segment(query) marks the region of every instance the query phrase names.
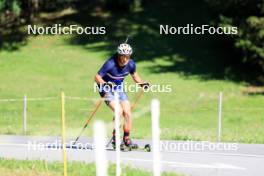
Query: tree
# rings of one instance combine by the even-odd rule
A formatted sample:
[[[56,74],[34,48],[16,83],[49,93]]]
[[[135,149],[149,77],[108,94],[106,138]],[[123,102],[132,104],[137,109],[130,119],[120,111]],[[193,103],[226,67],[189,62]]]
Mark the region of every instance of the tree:
[[[215,13],[220,15],[218,17],[218,25],[222,26],[225,25],[237,26],[239,30],[239,34],[233,37],[233,45],[241,54],[241,58],[243,62],[252,64],[257,65],[264,71],[264,0],[231,0],[227,1],[223,0],[206,0],[212,7]]]
[[[15,21],[19,16],[21,12],[21,6],[20,2],[17,0],[0,0],[0,25],[6,25]]]

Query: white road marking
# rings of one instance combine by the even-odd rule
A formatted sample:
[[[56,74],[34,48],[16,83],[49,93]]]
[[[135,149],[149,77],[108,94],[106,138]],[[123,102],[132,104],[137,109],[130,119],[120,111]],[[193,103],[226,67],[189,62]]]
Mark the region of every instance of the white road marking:
[[[229,153],[213,152],[195,152],[179,151],[161,151],[163,152],[172,153],[176,153],[191,154],[203,154],[216,155],[231,156],[235,156],[250,157],[257,157],[264,158],[264,155],[257,155],[251,154],[235,153]]]
[[[246,170],[246,168],[236,166],[228,164],[219,163],[207,164],[189,163],[182,162],[166,161],[161,161],[162,164],[168,164],[172,166],[173,167],[177,167],[194,168],[204,168],[221,169],[229,169],[242,170]],[[147,159],[129,158],[121,158],[124,160],[130,161],[147,162],[152,162],[152,160]]]
[[[26,147],[30,144],[24,143],[20,144],[18,143],[0,143],[0,146],[24,146]]]

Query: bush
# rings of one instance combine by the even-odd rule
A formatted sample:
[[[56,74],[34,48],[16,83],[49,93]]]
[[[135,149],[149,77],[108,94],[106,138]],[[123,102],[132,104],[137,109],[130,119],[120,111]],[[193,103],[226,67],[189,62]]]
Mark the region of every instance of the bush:
[[[264,71],[264,0],[231,0],[227,1],[221,0],[206,0],[211,6],[213,10],[218,16],[218,25],[226,25],[237,26],[239,30],[239,34],[237,36],[233,36],[232,40],[234,46],[241,54],[241,60],[245,63],[252,63],[257,65]]]
[[[20,16],[21,12],[21,6],[20,1],[16,0],[0,0],[0,25],[6,23],[14,21]]]

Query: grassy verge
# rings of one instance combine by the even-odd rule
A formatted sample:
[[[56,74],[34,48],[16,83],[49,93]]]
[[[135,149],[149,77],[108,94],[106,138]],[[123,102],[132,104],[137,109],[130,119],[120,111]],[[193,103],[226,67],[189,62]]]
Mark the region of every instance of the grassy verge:
[[[215,140],[216,136],[217,108],[218,91],[224,91],[223,102],[223,141],[252,142],[264,143],[264,118],[263,116],[264,110],[261,106],[264,98],[260,95],[253,96],[241,93],[246,88],[243,84],[222,80],[213,80],[201,81],[199,77],[193,76],[186,77],[173,72],[154,74],[148,69],[157,64],[168,64],[161,58],[157,58],[157,63],[144,61],[138,63],[138,71],[144,79],[154,84],[172,84],[172,92],[168,93],[145,93],[139,103],[134,113],[134,122],[132,136],[138,138],[151,138],[151,129],[150,114],[148,110],[150,101],[153,97],[158,98],[161,102],[161,134],[163,139],[172,139],[183,140],[187,139],[200,140]],[[69,38],[65,36],[40,36],[29,40],[28,45],[15,52],[0,52],[0,77],[1,81],[0,88],[0,98],[23,98],[23,94],[27,94],[28,98],[37,97],[58,97],[54,99],[43,101],[28,101],[28,129],[30,135],[60,135],[60,103],[59,96],[61,90],[65,91],[66,95],[71,96],[94,98],[98,98],[98,94],[93,92],[93,79],[94,75],[109,54],[103,51],[97,52],[87,49],[66,44]],[[94,107],[96,101],[92,100],[87,101],[70,99],[72,100],[66,100],[66,116],[67,134],[70,136],[76,136]],[[0,102],[0,134],[21,134],[22,128],[23,101],[16,102]],[[109,124],[108,129],[110,133],[111,130],[112,112],[103,104],[95,118],[104,120]],[[132,102],[133,102],[137,93],[128,93]],[[91,135],[91,128],[88,128],[85,135]],[[97,43],[98,47],[106,43]],[[129,77],[127,82],[132,83]]]
[[[63,172],[63,164],[58,162],[48,162],[36,160],[37,161],[32,161],[24,160],[26,161],[16,160],[10,160],[0,159],[0,171],[2,176],[61,176]],[[82,176],[92,176],[96,175],[96,169],[94,164],[87,164],[79,162],[69,162],[68,165],[68,175],[71,176],[77,176],[75,175]],[[124,167],[122,170],[122,175],[125,176],[150,176],[151,174],[152,173],[141,170],[133,169],[128,167]],[[109,176],[115,175],[115,166],[111,164],[108,170]],[[168,173],[164,173],[163,176],[176,176],[176,174]]]
[[[198,73],[188,73],[189,69],[194,70],[203,66],[204,70],[211,67],[211,61],[206,67],[199,63],[196,67],[190,63],[186,65],[180,65],[189,59],[201,59],[194,55],[189,57],[178,54],[176,49],[172,55],[150,55],[151,59],[140,60],[138,55],[137,69],[143,79],[153,84],[171,85],[172,92],[166,93],[145,93],[136,108],[134,114],[133,129],[131,133],[133,138],[151,138],[151,126],[149,105],[152,98],[158,98],[161,102],[161,138],[179,140],[207,140],[214,141],[216,137],[218,92],[223,90],[223,141],[258,143],[264,143],[264,119],[263,98],[261,94],[252,95],[244,94],[243,91],[247,88],[247,84],[243,82],[238,82],[227,79],[210,78],[206,79]],[[68,136],[77,136],[81,128],[94,107],[95,103],[94,98],[99,98],[98,93],[93,93],[93,85],[94,75],[107,58],[112,54],[114,50],[106,50],[111,43],[96,41],[80,45],[76,45],[72,43],[74,36],[46,36],[27,37],[26,45],[20,47],[16,50],[2,50],[0,54],[0,98],[22,98],[26,93],[28,98],[51,97],[55,99],[28,102],[28,135],[60,135],[60,91],[64,91],[67,96],[88,97],[90,101],[71,99],[66,99],[66,123]],[[0,134],[22,134],[23,101],[9,102],[0,102]],[[112,112],[103,104],[94,118],[104,120],[108,125],[108,130],[111,135]],[[210,58],[222,56],[221,51],[208,48]],[[91,127],[88,127],[84,135],[92,136]],[[134,101],[136,93],[129,93],[130,101]],[[141,55],[148,54],[150,49],[145,49]],[[131,78],[127,78],[128,83],[132,83]],[[200,51],[195,45],[196,51],[194,53]],[[138,41],[134,46],[140,45]]]

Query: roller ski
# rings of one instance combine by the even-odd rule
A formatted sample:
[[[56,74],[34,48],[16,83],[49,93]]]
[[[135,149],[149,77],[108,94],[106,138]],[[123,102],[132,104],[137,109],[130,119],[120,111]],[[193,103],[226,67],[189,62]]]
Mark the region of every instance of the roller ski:
[[[151,152],[151,148],[150,144],[148,144],[144,145],[144,147],[137,145],[139,144],[133,143],[132,142],[130,138],[125,138],[127,139],[123,139],[122,143],[120,145],[120,150],[124,152],[134,151],[138,151]],[[112,150],[115,150],[116,148],[116,143],[114,138],[113,137],[110,141],[112,146]]]

